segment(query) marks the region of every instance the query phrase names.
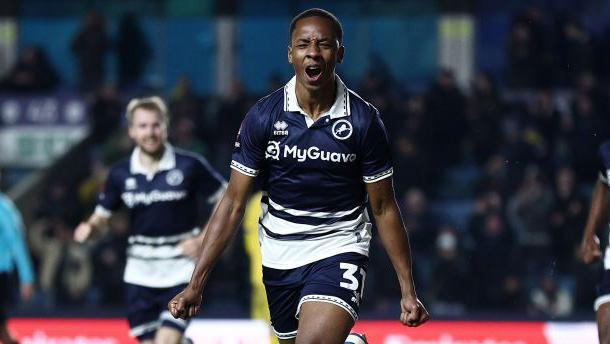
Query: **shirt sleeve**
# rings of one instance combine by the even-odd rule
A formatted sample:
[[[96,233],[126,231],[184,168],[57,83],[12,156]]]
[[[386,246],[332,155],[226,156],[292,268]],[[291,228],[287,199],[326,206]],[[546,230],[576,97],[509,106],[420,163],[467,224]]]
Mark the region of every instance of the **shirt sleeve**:
[[[95,210],[95,213],[104,216],[110,216],[112,212],[118,210],[122,203],[121,196],[121,191],[122,193],[119,177],[115,169],[111,169],[103,189],[98,198],[98,204]]]
[[[220,198],[226,189],[226,180],[202,157],[198,157],[197,159],[195,171],[196,178],[195,179],[195,186],[197,191],[206,197],[209,204],[215,204]]]
[[[365,134],[363,141],[362,170],[364,183],[373,183],[391,176],[393,172],[388,136],[384,125],[378,112],[375,109],[375,114]]]
[[[249,111],[242,122],[238,133],[233,152],[230,167],[235,170],[243,174],[253,177],[258,175],[264,163],[268,134],[263,115],[262,117],[259,112],[259,105],[255,104]]]
[[[5,208],[10,212],[9,216],[1,216],[0,221],[0,227],[5,228],[4,232],[6,233],[11,253],[17,267],[20,283],[25,284],[33,283],[34,279],[34,274],[29,254],[27,248],[24,236],[24,228],[20,213],[12,203],[7,202]]]

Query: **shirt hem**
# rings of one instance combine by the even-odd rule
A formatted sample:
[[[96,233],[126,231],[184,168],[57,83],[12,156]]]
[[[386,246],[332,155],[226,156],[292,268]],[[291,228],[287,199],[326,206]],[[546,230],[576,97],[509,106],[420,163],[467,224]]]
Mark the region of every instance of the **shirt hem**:
[[[367,249],[361,249],[354,247],[349,247],[342,249],[333,251],[327,254],[312,257],[312,258],[301,261],[296,262],[292,264],[283,264],[266,261],[263,257],[262,266],[269,268],[284,270],[293,269],[318,261],[340,254],[345,253],[356,253],[361,254],[367,257],[370,255]]]

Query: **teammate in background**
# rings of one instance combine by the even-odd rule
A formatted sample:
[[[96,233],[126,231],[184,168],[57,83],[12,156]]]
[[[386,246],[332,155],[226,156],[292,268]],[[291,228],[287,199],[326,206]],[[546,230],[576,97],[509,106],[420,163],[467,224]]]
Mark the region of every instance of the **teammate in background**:
[[[12,337],[7,325],[7,311],[12,299],[13,294],[11,289],[10,276],[15,264],[18,270],[20,286],[20,294],[22,299],[27,301],[31,299],[34,293],[34,274],[27,247],[24,237],[25,236],[23,222],[19,211],[14,204],[4,193],[0,192],[0,343],[11,344],[15,344],[19,342]]]
[[[594,188],[590,209],[580,249],[580,257],[583,262],[587,264],[594,262],[601,258],[602,254],[600,247],[600,242],[596,234],[599,229],[608,226],[609,197],[610,177],[610,141],[606,141],[600,147],[599,153],[601,161],[599,173],[599,177]],[[598,296],[594,304],[594,308],[597,314],[598,336],[601,344],[610,344],[610,244],[606,249],[604,257],[604,272],[602,276],[601,281],[597,288]]]
[[[226,188],[224,179],[200,156],[174,148],[167,141],[168,114],[166,106],[160,97],[133,99],[127,107],[128,134],[137,146],[130,156],[112,167],[94,213],[76,228],[73,239],[82,243],[93,234],[106,228],[112,212],[124,205],[130,210],[130,232],[124,278],[126,285],[128,309],[128,319],[132,335],[143,343],[181,343],[188,321],[174,319],[165,308],[168,300],[186,285],[193,271],[198,254],[197,249],[201,245],[202,231],[198,226],[198,196],[204,196],[210,204],[215,204]]]
[[[296,75],[282,88],[259,100],[246,115],[241,125],[231,162],[232,171],[228,189],[210,220],[197,265],[188,287],[169,302],[168,307],[174,316],[181,319],[191,318],[199,311],[204,287],[214,264],[234,234],[243,215],[255,178],[261,173],[263,185],[262,212],[259,229],[262,255],[263,275],[271,316],[272,326],[281,343],[343,343],[356,320],[363,290],[372,227],[365,206],[367,198],[378,226],[381,239],[396,271],[401,289],[401,323],[417,327],[428,320],[428,313],[417,297],[413,283],[409,242],[395,199],[392,182],[392,168],[387,135],[378,111],[347,88],[335,73],[335,66],[342,61],[344,54],[341,24],[334,15],[322,9],[310,9],[296,16],[292,21],[289,32],[288,61],[293,65]]]

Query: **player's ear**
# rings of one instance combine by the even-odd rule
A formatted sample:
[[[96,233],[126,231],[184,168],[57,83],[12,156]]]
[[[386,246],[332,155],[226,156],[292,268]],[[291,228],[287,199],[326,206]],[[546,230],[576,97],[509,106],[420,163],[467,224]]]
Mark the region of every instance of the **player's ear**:
[[[287,53],[288,61],[291,65],[292,63],[292,49],[291,45],[288,45],[287,49]]]
[[[345,50],[343,45],[340,45],[338,50],[337,53],[337,64],[338,64],[342,63],[343,57],[344,59]]]
[[[127,131],[128,135],[131,138],[129,139],[135,140],[135,133],[132,125],[130,125],[132,124],[128,125]]]

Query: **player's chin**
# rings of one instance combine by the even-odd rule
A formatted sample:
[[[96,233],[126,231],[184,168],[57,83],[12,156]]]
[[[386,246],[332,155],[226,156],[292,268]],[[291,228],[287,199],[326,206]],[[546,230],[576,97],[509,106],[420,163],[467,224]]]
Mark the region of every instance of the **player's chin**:
[[[163,146],[162,144],[142,144],[139,148],[147,154],[152,155],[156,155],[160,153]]]

